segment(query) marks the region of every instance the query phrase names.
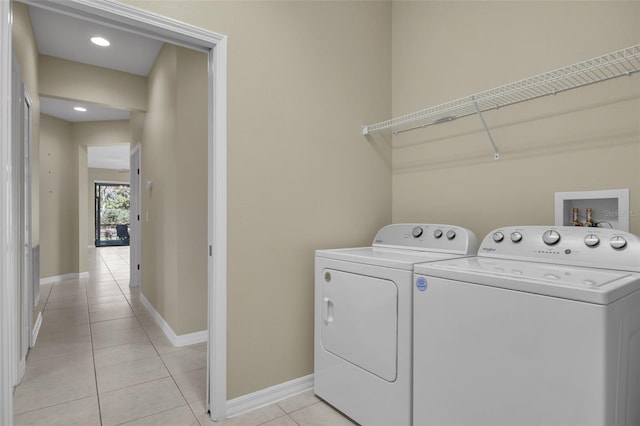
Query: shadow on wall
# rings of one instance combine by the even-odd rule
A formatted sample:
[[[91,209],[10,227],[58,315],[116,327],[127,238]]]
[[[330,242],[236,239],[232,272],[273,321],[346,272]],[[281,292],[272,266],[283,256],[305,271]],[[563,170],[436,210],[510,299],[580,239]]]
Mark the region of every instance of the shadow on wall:
[[[637,117],[640,106],[640,93],[637,88],[640,81],[640,75],[633,75],[550,97],[538,99],[483,113],[488,126],[500,152],[500,161],[550,156],[573,152],[639,143],[636,139],[640,126]],[[393,174],[409,173],[441,168],[460,167],[494,161],[492,147],[478,116],[469,116],[457,120],[393,136]]]

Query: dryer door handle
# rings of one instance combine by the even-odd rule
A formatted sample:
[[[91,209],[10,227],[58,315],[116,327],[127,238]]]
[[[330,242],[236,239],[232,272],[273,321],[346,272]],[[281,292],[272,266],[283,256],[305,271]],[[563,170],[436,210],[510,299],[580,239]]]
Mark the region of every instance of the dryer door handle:
[[[334,321],[334,305],[332,301],[327,297],[325,297],[323,301],[324,301],[324,321],[327,325]]]

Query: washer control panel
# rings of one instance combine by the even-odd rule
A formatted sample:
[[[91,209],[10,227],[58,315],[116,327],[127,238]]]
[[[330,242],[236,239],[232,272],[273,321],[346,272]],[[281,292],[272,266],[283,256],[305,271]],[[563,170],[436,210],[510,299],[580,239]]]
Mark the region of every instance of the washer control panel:
[[[558,263],[570,265],[594,267],[635,271],[640,271],[640,239],[636,236],[627,232],[607,228],[524,226],[516,226],[496,229],[488,234],[481,243],[478,253],[480,257],[490,257]]]
[[[406,223],[388,225],[379,230],[375,237],[372,246],[377,247],[398,248],[425,251],[436,251],[448,253],[457,253],[467,255],[475,255],[477,251],[477,240],[475,234],[471,231],[465,228],[453,225],[439,224],[413,224]]]

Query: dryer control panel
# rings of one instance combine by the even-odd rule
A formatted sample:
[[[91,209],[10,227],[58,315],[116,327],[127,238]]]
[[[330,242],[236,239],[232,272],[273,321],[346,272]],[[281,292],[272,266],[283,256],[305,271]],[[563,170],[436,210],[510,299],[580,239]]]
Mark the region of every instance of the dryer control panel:
[[[445,253],[455,253],[465,255],[475,255],[477,250],[477,239],[474,233],[468,229],[454,225],[438,224],[418,224],[404,223],[387,225],[379,230],[374,239],[372,246],[376,247],[397,248],[424,251],[435,251]]]
[[[555,263],[560,264],[632,271],[640,271],[640,239],[636,236],[627,232],[607,228],[585,227],[514,226],[495,229],[486,236],[479,247],[478,256]]]

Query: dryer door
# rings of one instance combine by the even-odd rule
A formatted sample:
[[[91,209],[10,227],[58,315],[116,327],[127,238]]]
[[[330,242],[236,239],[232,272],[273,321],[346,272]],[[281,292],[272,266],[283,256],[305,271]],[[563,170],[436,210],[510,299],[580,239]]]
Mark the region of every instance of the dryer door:
[[[397,376],[398,297],[398,289],[394,281],[329,269],[322,271],[321,320],[321,341],[325,350],[390,382],[394,381]]]

